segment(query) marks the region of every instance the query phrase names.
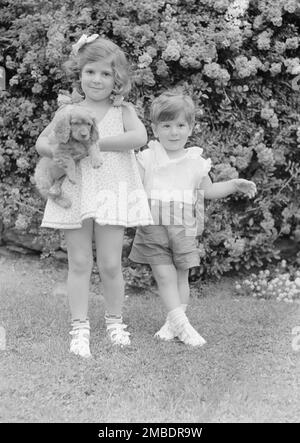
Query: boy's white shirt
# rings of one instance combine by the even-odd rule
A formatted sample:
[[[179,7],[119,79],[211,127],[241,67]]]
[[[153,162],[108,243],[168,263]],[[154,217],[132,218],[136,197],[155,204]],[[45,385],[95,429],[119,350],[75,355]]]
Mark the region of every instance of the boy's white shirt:
[[[160,194],[159,200],[168,201],[168,192],[174,201],[179,201],[189,199],[188,195],[193,195],[203,179],[207,175],[211,168],[211,160],[202,158],[203,149],[196,147],[185,148],[185,155],[178,158],[170,159],[162,145],[157,141],[150,141],[148,144],[149,149],[145,149],[137,154],[137,160],[140,166],[144,171],[144,175],[143,182],[148,198],[157,198],[156,196]]]
[[[143,172],[143,182],[151,208],[154,224],[165,224],[163,225],[176,224],[189,226],[190,235],[199,235],[202,233],[204,224],[204,196],[199,187],[203,178],[207,176],[211,168],[211,159],[203,159],[202,154],[203,150],[198,147],[185,148],[185,155],[178,158],[170,159],[166,151],[158,141],[150,141],[148,144],[149,149],[145,149],[137,154],[137,159],[139,166]],[[193,209],[193,207],[196,211],[195,216]],[[168,208],[173,207],[171,211]]]

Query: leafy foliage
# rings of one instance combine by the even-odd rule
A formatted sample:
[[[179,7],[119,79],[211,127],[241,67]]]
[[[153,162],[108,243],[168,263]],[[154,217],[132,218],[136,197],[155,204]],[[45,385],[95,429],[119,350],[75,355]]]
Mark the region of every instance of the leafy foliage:
[[[60,89],[70,90],[72,86],[60,67],[69,54],[71,45],[84,33],[91,34],[96,32],[113,40],[123,48],[131,61],[135,86],[130,97],[149,130],[149,105],[154,97],[167,88],[179,88],[192,95],[198,109],[195,129],[190,142],[203,147],[205,157],[211,157],[214,166],[211,177],[215,180],[223,180],[238,176],[255,180],[259,192],[253,202],[238,196],[208,204],[206,230],[199,244],[203,260],[198,275],[207,273],[217,275],[229,270],[261,264],[278,256],[274,241],[284,235],[299,241],[300,217],[299,197],[300,179],[300,38],[300,8],[298,0],[159,0],[152,2],[141,0],[115,0],[96,2],[89,0],[44,1],[36,0],[5,0],[3,4],[0,25],[2,31],[0,61],[7,71],[7,91],[0,92],[0,176],[1,180],[0,195],[1,216],[5,224],[24,228],[40,221],[43,203],[37,198],[30,180],[37,158],[34,146],[37,136],[50,120],[57,106],[56,99]]]

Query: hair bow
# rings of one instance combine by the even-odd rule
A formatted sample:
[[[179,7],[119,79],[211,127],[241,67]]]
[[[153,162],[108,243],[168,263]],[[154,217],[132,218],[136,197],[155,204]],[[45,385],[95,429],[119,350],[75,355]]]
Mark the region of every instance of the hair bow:
[[[86,44],[91,43],[96,40],[99,36],[99,34],[94,34],[88,37],[86,34],[83,34],[77,42],[73,45],[72,46],[72,51],[74,55],[77,55],[79,50]]]
[[[64,90],[59,90],[59,93],[57,97],[57,102],[59,107],[63,107],[63,106],[71,104],[75,104],[79,102],[83,101],[83,98],[76,89],[73,89],[72,93],[70,94],[68,91]]]

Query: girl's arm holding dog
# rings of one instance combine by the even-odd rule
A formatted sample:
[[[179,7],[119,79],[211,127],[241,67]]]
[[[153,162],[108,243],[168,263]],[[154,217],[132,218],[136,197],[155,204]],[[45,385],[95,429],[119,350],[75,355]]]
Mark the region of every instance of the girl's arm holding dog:
[[[123,101],[122,105],[123,123],[125,132],[119,135],[101,138],[98,144],[100,148],[100,151],[126,151],[140,148],[147,143],[147,133],[146,129],[144,125],[138,117],[134,108],[132,104]]]
[[[124,130],[125,132],[119,135],[101,138],[97,143],[100,151],[125,151],[139,148],[147,143],[147,132],[144,125],[138,117],[132,104],[126,103],[122,103],[122,109]],[[58,110],[53,119],[49,124],[42,132],[38,138],[36,144],[36,149],[41,156],[45,156],[53,158],[53,153],[57,147],[58,144],[54,135],[54,128],[56,123],[63,114],[69,109],[68,104],[61,109]]]
[[[53,158],[53,152],[58,148],[58,143],[54,134],[54,128],[57,122],[66,111],[67,105],[63,109],[59,109],[52,120],[48,125],[41,133],[38,138],[36,142],[36,149],[40,156],[46,157]]]

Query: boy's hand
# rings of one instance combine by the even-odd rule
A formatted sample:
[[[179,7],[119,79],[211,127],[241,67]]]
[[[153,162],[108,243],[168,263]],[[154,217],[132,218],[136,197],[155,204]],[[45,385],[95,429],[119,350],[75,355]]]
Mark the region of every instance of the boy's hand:
[[[255,195],[257,191],[255,183],[251,181],[243,179],[234,179],[232,180],[234,185],[235,191],[241,192],[245,194],[250,198],[253,198]]]

